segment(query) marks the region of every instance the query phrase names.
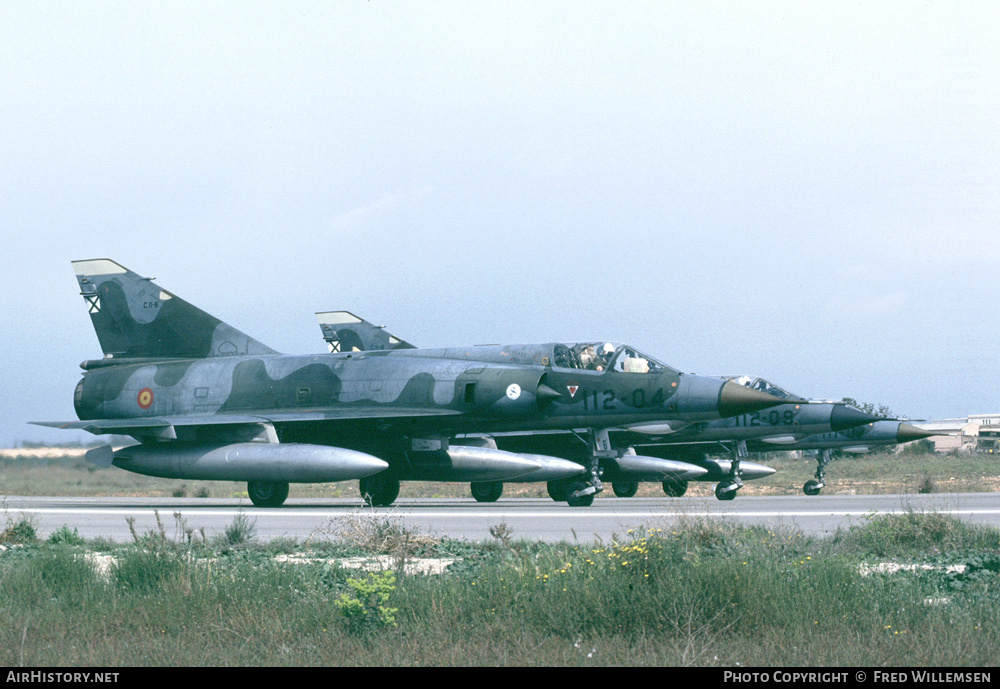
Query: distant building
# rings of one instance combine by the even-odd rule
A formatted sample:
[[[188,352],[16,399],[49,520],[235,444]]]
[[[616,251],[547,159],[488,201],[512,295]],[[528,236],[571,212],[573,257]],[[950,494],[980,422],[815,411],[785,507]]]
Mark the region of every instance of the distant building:
[[[934,444],[935,452],[980,452],[992,454],[1000,454],[1000,414],[974,414],[964,418],[934,420],[913,425],[924,429],[948,434],[927,438]]]

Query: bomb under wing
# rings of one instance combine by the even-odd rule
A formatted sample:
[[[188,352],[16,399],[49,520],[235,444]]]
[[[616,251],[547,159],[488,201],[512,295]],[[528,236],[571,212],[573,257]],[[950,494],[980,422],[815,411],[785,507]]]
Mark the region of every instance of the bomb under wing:
[[[566,500],[584,505],[602,490],[600,465],[618,457],[606,445],[608,429],[630,424],[694,423],[758,411],[786,401],[727,381],[684,374],[624,344],[596,342],[420,349],[351,318],[327,319],[325,334],[334,352],[327,354],[283,355],[108,258],[74,262],[76,276],[105,357],[81,363],[84,372],[73,393],[78,422],[39,422],[43,425],[133,436],[140,444],[116,453],[115,467],[179,478],[223,478],[247,481],[254,504],[279,505],[292,482],[360,479],[363,494],[374,505],[391,504],[403,480],[459,480],[482,483],[510,480],[573,480]],[[588,456],[575,467],[560,456],[538,451],[515,454],[496,447],[473,447],[453,440],[502,432],[530,435],[570,429],[588,439]],[[385,349],[361,351],[356,345],[367,341]]]

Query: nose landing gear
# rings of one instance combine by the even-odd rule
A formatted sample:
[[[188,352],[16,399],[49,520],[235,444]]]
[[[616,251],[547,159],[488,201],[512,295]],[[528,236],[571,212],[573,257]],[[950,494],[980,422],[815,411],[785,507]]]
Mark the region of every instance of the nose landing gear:
[[[806,482],[803,487],[803,491],[806,495],[813,496],[818,495],[823,487],[825,487],[825,467],[832,461],[830,449],[826,449],[821,451],[817,458],[817,468],[815,478]]]
[[[729,476],[725,480],[721,481],[716,485],[715,492],[717,499],[727,501],[735,499],[737,492],[743,485],[741,478],[740,462],[748,457],[748,453],[745,440],[740,440],[735,443]]]

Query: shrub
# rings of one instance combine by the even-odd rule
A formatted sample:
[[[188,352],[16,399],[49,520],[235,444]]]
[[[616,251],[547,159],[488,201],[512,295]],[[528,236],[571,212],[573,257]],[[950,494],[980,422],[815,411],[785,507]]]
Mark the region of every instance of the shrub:
[[[49,537],[49,543],[53,544],[76,545],[83,545],[86,541],[80,537],[76,528],[70,531],[68,525],[64,525],[52,532]]]
[[[244,512],[239,512],[230,524],[223,532],[221,539],[224,545],[235,546],[249,545],[256,539],[256,520],[249,517]]]
[[[346,582],[352,591],[342,593],[334,602],[344,619],[348,629],[353,632],[359,632],[396,625],[395,614],[399,609],[387,607],[389,597],[395,590],[395,574],[392,570],[379,573],[370,573],[366,579],[348,578]]]
[[[5,530],[0,533],[0,542],[19,544],[34,543],[37,539],[37,535],[34,523],[32,519],[26,516],[22,516],[15,522],[9,522]]]

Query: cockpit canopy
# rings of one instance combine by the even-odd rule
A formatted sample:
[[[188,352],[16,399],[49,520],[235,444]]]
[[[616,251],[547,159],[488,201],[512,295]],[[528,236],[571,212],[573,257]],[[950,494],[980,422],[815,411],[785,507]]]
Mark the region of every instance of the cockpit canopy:
[[[553,356],[553,365],[558,368],[603,371],[612,370],[624,373],[652,373],[657,374],[667,371],[676,371],[663,363],[626,345],[603,341],[595,342],[567,343],[558,343],[554,345]]]
[[[737,383],[758,391],[763,392],[782,399],[789,399],[797,396],[762,378],[758,378],[747,375],[739,375],[735,376],[724,376],[723,378]]]

